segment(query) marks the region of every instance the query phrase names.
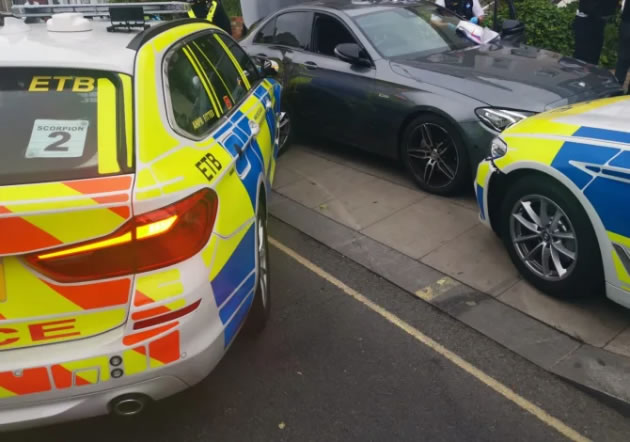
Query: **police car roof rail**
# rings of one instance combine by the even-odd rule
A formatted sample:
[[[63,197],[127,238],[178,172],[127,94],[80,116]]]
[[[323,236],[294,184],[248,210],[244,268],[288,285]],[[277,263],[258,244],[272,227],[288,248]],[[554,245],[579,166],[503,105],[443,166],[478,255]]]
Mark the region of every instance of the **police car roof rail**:
[[[170,15],[175,16],[187,15],[191,5],[185,2],[171,1],[173,2],[147,2],[123,3],[72,4],[52,5],[31,5],[25,4],[12,6],[12,12],[15,17],[23,18],[32,17],[48,17],[54,14],[65,13],[80,13],[87,17],[110,17],[110,9],[120,9],[137,8],[142,7],[143,13],[147,15],[166,16]]]

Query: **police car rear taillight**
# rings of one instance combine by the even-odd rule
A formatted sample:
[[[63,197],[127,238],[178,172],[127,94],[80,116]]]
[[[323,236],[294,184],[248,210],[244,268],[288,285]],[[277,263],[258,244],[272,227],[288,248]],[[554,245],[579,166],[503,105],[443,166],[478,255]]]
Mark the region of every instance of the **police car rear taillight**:
[[[213,229],[218,207],[218,199],[216,193],[209,189],[203,189],[186,198],[166,207],[134,217],[115,232],[103,238],[35,254],[26,257],[27,262],[38,271],[55,281],[67,283],[89,281],[143,272],[165,267],[187,259],[198,253],[207,244]]]

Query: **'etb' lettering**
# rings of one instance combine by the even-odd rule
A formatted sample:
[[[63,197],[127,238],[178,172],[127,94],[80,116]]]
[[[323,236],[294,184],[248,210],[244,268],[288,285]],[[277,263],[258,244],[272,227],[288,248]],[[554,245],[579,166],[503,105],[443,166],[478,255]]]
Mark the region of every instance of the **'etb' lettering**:
[[[62,91],[71,88],[72,92],[78,92],[83,93],[95,91],[96,78],[86,77],[60,76],[34,76],[29,87],[29,92],[47,92],[52,90],[57,91]]]
[[[196,163],[196,166],[201,173],[205,176],[208,181],[212,181],[218,172],[222,169],[222,165],[216,158],[213,154],[207,153],[203,158]]]

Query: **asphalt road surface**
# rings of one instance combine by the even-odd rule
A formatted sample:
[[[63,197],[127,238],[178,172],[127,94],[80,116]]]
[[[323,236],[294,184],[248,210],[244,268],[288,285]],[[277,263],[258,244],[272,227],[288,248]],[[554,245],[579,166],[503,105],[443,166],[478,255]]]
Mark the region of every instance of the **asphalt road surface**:
[[[258,338],[240,337],[217,368],[203,383],[174,397],[158,403],[142,415],[127,421],[106,417],[9,434],[0,434],[0,441],[38,442],[215,441],[444,441],[449,440],[520,441],[572,440],[630,440],[630,420],[587,394],[558,379],[359,266],[274,219],[269,227],[276,244],[271,250],[273,313],[267,329]]]

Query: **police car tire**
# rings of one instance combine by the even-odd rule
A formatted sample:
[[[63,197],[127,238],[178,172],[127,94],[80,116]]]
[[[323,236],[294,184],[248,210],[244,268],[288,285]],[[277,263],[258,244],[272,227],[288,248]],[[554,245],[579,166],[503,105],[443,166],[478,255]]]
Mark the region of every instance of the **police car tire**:
[[[453,195],[461,192],[472,180],[472,175],[470,171],[470,163],[467,150],[462,138],[457,128],[444,118],[434,114],[428,113],[424,113],[415,118],[406,125],[403,132],[400,149],[400,157],[406,169],[411,177],[419,188],[427,192],[439,195]],[[407,151],[412,136],[419,126],[426,123],[439,126],[449,135],[457,152],[459,160],[458,169],[453,180],[448,184],[442,187],[435,187],[428,185],[421,179],[416,174],[411,164]]]
[[[521,178],[509,187],[502,204],[500,217],[500,230],[503,241],[512,261],[526,280],[539,290],[545,293],[558,298],[577,298],[603,294],[604,288],[604,278],[602,261],[597,238],[587,214],[577,198],[565,187],[553,178],[537,175],[529,175]],[[513,206],[523,197],[531,194],[544,196],[560,207],[568,217],[575,231],[578,247],[577,261],[570,275],[559,281],[552,281],[546,280],[537,275],[523,263],[515,248],[510,235],[510,219]]]
[[[249,335],[257,335],[265,328],[270,314],[271,304],[271,293],[269,273],[269,250],[267,234],[267,223],[266,208],[262,201],[259,205],[255,228],[258,229],[259,224],[263,222],[264,228],[264,234],[265,250],[267,266],[267,302],[263,303],[263,297],[261,289],[260,278],[256,282],[256,289],[253,302],[244,326],[244,331]],[[256,245],[256,251],[258,251],[258,239]]]

